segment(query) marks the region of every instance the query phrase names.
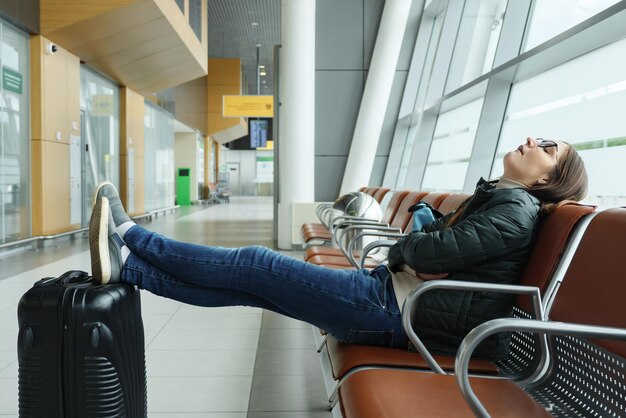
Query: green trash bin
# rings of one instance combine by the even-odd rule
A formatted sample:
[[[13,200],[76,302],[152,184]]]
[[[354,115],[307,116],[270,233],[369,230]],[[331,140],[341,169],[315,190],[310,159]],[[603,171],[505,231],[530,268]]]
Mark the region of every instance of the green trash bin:
[[[176,185],[176,190],[177,204],[183,206],[191,206],[191,185],[190,168],[177,168]]]

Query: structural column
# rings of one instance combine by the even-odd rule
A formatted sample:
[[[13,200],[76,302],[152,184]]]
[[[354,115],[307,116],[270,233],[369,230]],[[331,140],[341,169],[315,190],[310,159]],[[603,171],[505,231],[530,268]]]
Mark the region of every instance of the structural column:
[[[368,76],[354,132],[340,193],[343,194],[358,190],[362,186],[368,185],[374,163],[379,140],[391,91],[412,1],[408,0],[386,0],[373,53]]]
[[[278,246],[282,249],[291,249],[294,226],[292,218],[293,203],[310,203],[314,201],[314,137],[315,101],[315,1],[291,0],[282,0],[282,45],[280,61],[280,93],[278,154],[279,158],[278,191],[279,195],[278,210]]]

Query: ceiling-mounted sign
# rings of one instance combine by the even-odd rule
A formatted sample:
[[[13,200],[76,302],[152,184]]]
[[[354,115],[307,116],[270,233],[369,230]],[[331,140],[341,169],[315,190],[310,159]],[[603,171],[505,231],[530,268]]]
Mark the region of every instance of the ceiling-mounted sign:
[[[274,97],[270,95],[223,95],[223,117],[262,117],[271,118],[274,114]]]
[[[2,68],[2,83],[3,89],[19,94],[22,94],[23,90],[23,80],[22,75],[18,72],[14,71],[4,65]]]

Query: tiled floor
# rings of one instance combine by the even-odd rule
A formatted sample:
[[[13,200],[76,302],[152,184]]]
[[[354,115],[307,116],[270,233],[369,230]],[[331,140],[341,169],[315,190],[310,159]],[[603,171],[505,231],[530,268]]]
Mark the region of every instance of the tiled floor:
[[[321,373],[310,327],[306,324],[261,309],[242,307],[220,308],[202,308],[186,305],[142,292],[142,306],[146,343],[149,417],[158,418],[330,418]],[[39,278],[58,275],[69,269],[83,269],[89,271],[89,258],[85,238],[77,238],[38,251],[22,250],[8,254],[0,254],[0,417],[17,417],[17,371],[16,348],[17,329],[16,306],[20,296]],[[159,217],[146,224],[148,228],[183,241],[231,247],[253,244],[272,246],[272,201],[267,198],[235,198],[230,204],[205,207],[182,208],[175,213]],[[287,254],[300,258],[298,253]]]

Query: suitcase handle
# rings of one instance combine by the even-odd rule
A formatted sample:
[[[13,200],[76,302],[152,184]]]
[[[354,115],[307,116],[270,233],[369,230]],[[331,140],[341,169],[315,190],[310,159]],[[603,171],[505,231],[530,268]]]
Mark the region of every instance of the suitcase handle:
[[[65,285],[86,282],[90,280],[90,276],[86,272],[78,270],[72,270],[65,273],[58,277],[47,277],[40,280],[35,283],[34,287],[46,286],[47,285],[58,284]]]
[[[65,273],[58,278],[64,284],[72,284],[85,282],[90,280],[89,274],[83,271],[77,270],[73,270]]]

